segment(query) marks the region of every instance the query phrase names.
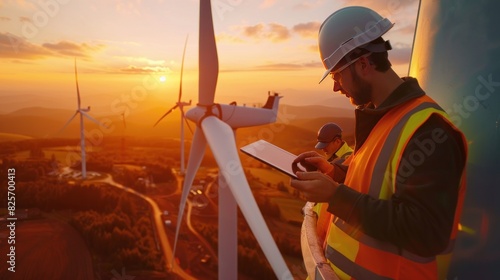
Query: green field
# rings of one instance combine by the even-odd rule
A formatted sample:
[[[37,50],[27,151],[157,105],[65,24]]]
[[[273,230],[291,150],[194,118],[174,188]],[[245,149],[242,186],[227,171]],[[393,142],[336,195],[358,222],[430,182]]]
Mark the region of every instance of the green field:
[[[44,153],[46,158],[51,158],[53,154],[57,161],[58,161],[67,165],[71,164],[66,162],[68,160],[75,159],[75,155],[72,154],[75,153],[80,156],[80,151],[71,151],[69,146],[66,147],[56,147],[44,149],[43,150]]]
[[[45,148],[43,149],[44,157],[50,159],[53,154],[56,160],[64,164],[69,165],[71,160],[79,160],[81,154],[79,150],[76,149],[79,147],[71,146],[62,146],[58,147]],[[30,151],[21,151],[14,154],[14,159],[19,160],[24,160],[30,158]],[[99,148],[93,147],[87,149],[87,153],[97,150]]]
[[[287,221],[293,221],[301,223],[303,220],[303,216],[301,212],[302,207],[305,205],[305,202],[297,199],[289,198],[277,197],[273,197],[271,201],[279,205],[282,217]]]
[[[263,182],[273,184],[277,184],[281,182],[283,182],[287,186],[290,180],[290,177],[278,171],[273,169],[253,168],[246,168],[254,177],[258,178]]]
[[[301,210],[305,203],[304,201],[290,197],[281,196],[276,196],[272,195],[270,198],[272,202],[277,204],[280,208],[282,216],[286,221],[293,221],[301,223],[303,219],[301,212]],[[275,185],[281,182],[286,186],[289,186],[290,177],[276,170],[271,169],[255,168],[246,168],[252,175],[253,177],[258,178],[261,183],[265,184],[270,183],[271,185]],[[275,188],[274,190],[279,193]]]

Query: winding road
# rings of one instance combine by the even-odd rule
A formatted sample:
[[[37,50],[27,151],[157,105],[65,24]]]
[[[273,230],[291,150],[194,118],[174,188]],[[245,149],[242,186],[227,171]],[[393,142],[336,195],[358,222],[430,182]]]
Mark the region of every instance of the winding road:
[[[191,275],[186,272],[173,260],[172,249],[168,240],[163,223],[162,216],[162,212],[159,208],[155,201],[149,197],[138,192],[130,188],[124,186],[114,181],[110,174],[105,174],[105,178],[93,180],[90,181],[95,182],[102,182],[106,183],[135,195],[143,199],[149,203],[151,207],[152,211],[153,219],[155,223],[155,227],[157,231],[157,236],[159,239],[161,248],[163,252],[166,259],[166,264],[167,271],[177,274],[181,279],[196,279]],[[181,184],[181,180],[177,180],[179,185]],[[190,220],[188,217],[188,225],[190,224]]]

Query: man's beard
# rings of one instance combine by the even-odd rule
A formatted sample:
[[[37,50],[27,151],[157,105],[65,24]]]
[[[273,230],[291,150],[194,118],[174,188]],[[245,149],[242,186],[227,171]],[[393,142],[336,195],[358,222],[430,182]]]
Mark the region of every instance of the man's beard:
[[[361,79],[361,77],[351,68],[350,68],[353,86],[353,90],[349,94],[351,103],[354,105],[364,105],[370,102],[371,102],[372,86],[372,85],[365,81]]]

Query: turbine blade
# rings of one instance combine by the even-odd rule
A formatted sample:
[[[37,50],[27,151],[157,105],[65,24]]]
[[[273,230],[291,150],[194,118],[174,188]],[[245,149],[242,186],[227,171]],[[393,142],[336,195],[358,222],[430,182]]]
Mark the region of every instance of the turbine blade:
[[[79,112],[80,111],[76,111],[75,113],[65,124],[57,133],[58,134],[62,132],[69,124],[77,115]]]
[[[174,106],[165,113],[154,125],[154,127],[165,117],[170,113],[176,108],[179,106],[177,104]]]
[[[180,82],[179,91],[178,102],[181,102],[182,93],[182,89],[183,73],[184,63],[186,48],[187,46],[188,36],[187,36],[185,41],[183,53],[181,67]]]
[[[75,78],[76,82],[77,96],[78,109],[80,109],[81,105],[81,101],[78,82],[77,69],[76,58],[75,56],[74,62]]]
[[[255,200],[245,176],[243,170],[237,151],[234,133],[231,127],[216,117],[210,116],[205,119],[201,125],[207,141],[211,149],[218,164],[220,172],[224,177],[247,222],[271,265],[278,279],[292,279],[292,276],[271,234]]]
[[[213,104],[218,75],[218,59],[215,39],[211,7],[211,1],[200,1],[200,12],[199,35],[199,105],[211,105]]]
[[[104,124],[98,121],[85,112],[83,111],[79,111],[81,114],[93,122],[99,125],[100,126],[107,128],[110,128],[108,127]]]
[[[187,126],[190,131],[192,135],[193,133],[193,131],[190,125],[188,120],[185,118],[185,114],[182,107],[180,107],[181,112],[181,116],[187,125]]]
[[[194,134],[191,148],[190,149],[189,158],[185,177],[184,179],[182,192],[179,206],[179,210],[173,248],[172,255],[175,256],[176,246],[177,246],[178,236],[184,212],[186,203],[190,189],[197,171],[200,165],[204,155],[206,147],[206,140],[201,129],[197,129]]]

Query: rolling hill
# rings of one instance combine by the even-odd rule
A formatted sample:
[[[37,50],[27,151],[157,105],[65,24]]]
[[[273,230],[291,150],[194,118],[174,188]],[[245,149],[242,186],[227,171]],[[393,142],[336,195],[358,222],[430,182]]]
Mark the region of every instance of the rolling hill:
[[[238,130],[238,142],[248,142],[252,139],[265,139],[271,142],[276,141],[290,144],[290,147],[311,145],[316,137],[317,130],[325,123],[331,121],[336,122],[343,127],[346,136],[354,132],[354,117],[353,110],[315,105],[303,106],[280,105],[277,122],[269,125],[249,128],[242,128]],[[138,108],[134,110],[129,110],[126,116],[126,128],[124,125],[120,114],[107,113],[90,111],[89,114],[97,120],[103,123],[108,127],[101,127],[85,118],[85,132],[92,137],[121,136],[125,135],[133,136],[179,138],[180,124],[180,111],[174,111],[155,127],[152,125],[170,108],[158,106],[153,108]],[[36,138],[79,138],[79,122],[76,118],[62,131],[58,133],[75,111],[71,110],[38,107],[22,108],[7,114],[0,114],[0,133],[7,133]],[[192,136],[185,125],[186,137],[189,140]],[[195,127],[195,123],[190,123],[191,127]]]
[[[0,133],[0,142],[15,141],[31,139],[33,138],[26,136],[17,134],[9,133]]]

